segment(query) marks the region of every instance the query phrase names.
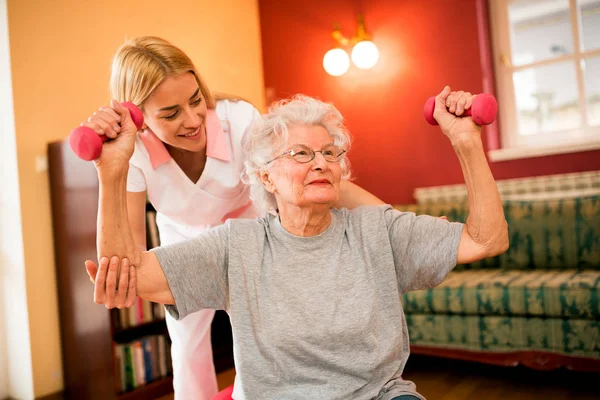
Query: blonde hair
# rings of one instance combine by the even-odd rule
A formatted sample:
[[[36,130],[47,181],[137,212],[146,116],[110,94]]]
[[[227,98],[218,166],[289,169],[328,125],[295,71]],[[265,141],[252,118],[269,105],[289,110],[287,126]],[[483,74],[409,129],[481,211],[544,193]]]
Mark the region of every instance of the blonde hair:
[[[209,109],[214,109],[216,101],[213,95],[204,82],[190,59],[182,50],[163,39],[156,37],[146,36],[129,40],[120,47],[113,59],[110,86],[111,96],[120,102],[129,101],[143,108],[143,104],[156,88],[169,76],[189,72],[193,74]]]
[[[290,98],[278,101],[269,108],[268,113],[255,120],[244,140],[245,159],[244,164],[245,168],[242,177],[242,181],[249,185],[252,200],[260,211],[271,211],[277,208],[275,195],[266,190],[260,178],[260,172],[269,168],[268,161],[281,151],[287,140],[289,128],[300,125],[313,126],[323,126],[333,140],[334,145],[350,150],[351,140],[350,134],[344,125],[344,119],[340,112],[333,105],[305,95],[296,95]],[[340,161],[343,180],[349,180],[351,176],[350,164],[346,153]]]

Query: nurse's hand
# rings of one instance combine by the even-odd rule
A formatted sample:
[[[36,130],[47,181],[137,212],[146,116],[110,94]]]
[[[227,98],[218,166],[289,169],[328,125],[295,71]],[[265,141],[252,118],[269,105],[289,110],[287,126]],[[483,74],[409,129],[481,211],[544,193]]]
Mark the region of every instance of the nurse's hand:
[[[94,262],[90,260],[85,261],[86,270],[91,282],[95,284],[94,297],[95,304],[104,304],[107,309],[118,308],[128,308],[135,304],[136,300],[136,268],[130,265],[129,261],[126,257],[119,261],[118,256],[113,256],[110,260],[106,257],[102,257],[98,268]]]

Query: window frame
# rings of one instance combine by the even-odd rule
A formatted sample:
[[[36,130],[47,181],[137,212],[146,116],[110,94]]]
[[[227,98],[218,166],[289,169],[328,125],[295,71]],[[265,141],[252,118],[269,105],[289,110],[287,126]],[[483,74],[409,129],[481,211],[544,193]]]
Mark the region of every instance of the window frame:
[[[499,161],[556,154],[562,154],[596,149],[600,149],[600,126],[588,126],[587,121],[588,104],[585,94],[584,70],[580,67],[582,59],[600,56],[600,48],[581,52],[581,26],[578,9],[578,0],[569,0],[569,12],[574,45],[573,53],[545,60],[517,66],[512,65],[511,33],[508,12],[510,3],[521,0],[488,0],[489,11],[488,15],[491,38],[491,54],[493,61],[495,84],[495,92],[499,105],[499,111],[498,116],[501,129],[497,134],[501,145],[490,149],[488,154],[491,161]],[[582,118],[582,126],[577,129],[539,135],[524,136],[519,134],[518,127],[518,121],[513,80],[513,73],[522,70],[559,63],[569,61],[575,64],[580,110]]]

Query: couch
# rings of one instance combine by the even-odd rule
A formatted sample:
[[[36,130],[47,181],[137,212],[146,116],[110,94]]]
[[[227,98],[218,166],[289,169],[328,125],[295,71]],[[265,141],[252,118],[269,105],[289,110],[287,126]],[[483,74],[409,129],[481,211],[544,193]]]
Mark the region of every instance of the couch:
[[[402,300],[410,335],[411,353],[450,357],[502,365],[523,365],[537,369],[553,369],[561,367],[577,370],[600,371],[600,195],[584,195],[575,197],[525,200],[503,199],[504,209],[509,228],[510,247],[506,253],[471,264],[458,265],[437,288],[404,294]],[[468,212],[465,199],[455,202],[431,202],[424,204],[396,205],[399,210],[438,216],[446,215],[449,220],[465,222]]]

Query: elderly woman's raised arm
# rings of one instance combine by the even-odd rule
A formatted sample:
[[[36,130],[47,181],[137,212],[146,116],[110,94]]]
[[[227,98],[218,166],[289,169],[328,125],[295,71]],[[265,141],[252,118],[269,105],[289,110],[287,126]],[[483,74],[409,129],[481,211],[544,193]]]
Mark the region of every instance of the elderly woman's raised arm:
[[[112,259],[114,255],[120,259],[127,258],[130,265],[135,269],[135,283],[138,296],[149,301],[165,304],[173,304],[174,300],[165,275],[157,258],[153,252],[141,251],[135,244],[128,219],[126,185],[127,175],[127,165],[123,168],[98,169],[99,189],[99,205],[97,225],[97,249],[99,261],[103,256]],[[96,285],[95,302],[106,304],[108,308],[112,307],[126,306],[114,303],[111,297],[114,293],[109,285],[105,287],[104,282],[97,280]],[[111,268],[115,269],[115,275],[117,265],[112,261],[108,266],[108,275],[111,275]],[[107,283],[113,283],[108,278]],[[105,276],[101,272],[100,276]],[[106,290],[106,294],[101,291]]]
[[[481,139],[476,137],[469,139],[461,139],[452,144],[460,162],[464,177],[468,195],[469,214],[459,244],[457,256],[457,264],[469,263],[503,253],[508,249],[509,244],[507,223],[505,219],[501,200],[494,180],[485,156]]]
[[[451,114],[455,112],[460,116],[466,107],[470,107],[472,96],[468,93],[458,92],[450,95],[450,88],[446,87],[436,98],[435,116],[442,130],[450,140],[459,160],[464,177],[468,195],[469,214],[459,242],[457,257],[457,264],[468,263],[503,253],[508,249],[509,244],[507,223],[504,214],[501,199],[494,179],[485,156],[480,130],[470,118],[457,118]]]
[[[137,128],[132,121],[128,110],[117,102],[112,100],[111,106],[121,117],[121,131],[117,138],[104,144],[99,158],[94,161],[97,170],[99,183],[99,203],[97,225],[97,252],[100,268],[107,267],[106,282],[96,282],[95,301],[112,307],[126,304],[115,304],[115,289],[122,289],[117,282],[119,276],[127,277],[117,272],[123,264],[119,261],[123,259],[137,269],[131,275],[136,281],[137,295],[148,300],[166,304],[173,303],[173,297],[156,255],[149,252],[144,252],[135,244],[129,222],[128,215],[126,186],[130,158],[133,153]],[[120,293],[117,301],[122,301],[124,296]],[[86,268],[90,271],[90,263],[86,262]],[[98,277],[105,277],[102,273]]]
[[[137,289],[137,295],[144,299],[173,306],[168,307],[169,312],[178,319],[203,308],[226,309],[228,302],[228,262],[229,228],[228,224],[208,229],[191,239],[146,251],[142,251],[135,245],[127,217],[126,183],[127,168],[117,168],[97,169],[100,184],[97,246],[99,257],[102,256],[99,270],[90,262],[85,263],[89,276],[96,276],[94,297],[97,303],[105,304],[107,308],[131,306],[131,296],[125,295],[125,291],[131,292],[131,285]],[[135,270],[129,273],[116,271],[120,262],[121,268],[128,268],[131,264]]]

